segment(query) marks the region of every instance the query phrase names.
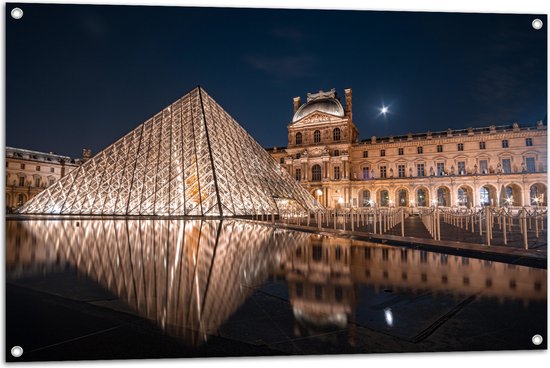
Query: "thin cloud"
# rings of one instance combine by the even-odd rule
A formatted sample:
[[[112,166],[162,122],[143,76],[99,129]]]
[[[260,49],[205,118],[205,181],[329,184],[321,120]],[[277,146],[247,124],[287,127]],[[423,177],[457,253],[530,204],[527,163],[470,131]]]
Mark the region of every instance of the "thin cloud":
[[[292,78],[313,76],[318,63],[316,58],[310,55],[286,56],[278,56],[274,57],[260,56],[247,56],[245,60],[251,67],[277,77],[288,77]]]
[[[304,32],[297,28],[293,27],[278,27],[270,30],[270,34],[275,37],[278,38],[289,40],[295,42],[299,42],[303,40],[305,36]]]

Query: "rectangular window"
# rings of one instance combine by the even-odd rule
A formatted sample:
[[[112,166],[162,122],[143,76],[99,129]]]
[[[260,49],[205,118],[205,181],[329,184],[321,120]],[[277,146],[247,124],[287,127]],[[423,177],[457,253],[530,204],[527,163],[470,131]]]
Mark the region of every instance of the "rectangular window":
[[[386,166],[381,166],[380,169],[380,176],[381,178],[385,178],[387,177],[386,170]]]
[[[443,152],[443,145],[437,145],[437,152]]]
[[[22,163],[21,166],[20,166],[23,171],[25,168],[25,164]]]
[[[423,152],[423,147],[419,146],[418,148],[417,146],[417,152],[418,154],[422,154]]]
[[[531,172],[532,173],[536,171],[535,164],[535,158],[533,157],[527,157],[526,160],[527,172]]]
[[[532,138],[526,138],[525,143],[526,141],[526,146],[533,146],[533,142]]]
[[[295,179],[296,181],[300,181],[301,179],[301,169],[299,168],[298,167],[295,171]]]
[[[487,148],[485,146],[485,142],[481,141],[483,142],[479,142],[479,149],[485,150],[483,149]]]
[[[437,175],[440,176],[444,175],[445,173],[445,169],[444,164],[443,162],[439,162],[436,164],[437,170]]]
[[[25,177],[21,176],[20,178],[19,176],[19,186],[25,186]]]
[[[36,171],[41,171],[41,167],[40,166],[36,166]]]
[[[280,164],[284,164],[285,162],[284,157],[281,157],[280,160]],[[51,168],[51,172],[54,172],[54,168]]]
[[[457,147],[458,149],[458,151],[464,151],[464,144],[462,143],[458,143]]]
[[[417,164],[417,176],[420,177],[424,177],[425,175],[425,165],[423,164]]]
[[[41,179],[42,178],[38,177],[36,178],[35,179],[35,187],[40,187],[41,185]]]
[[[340,168],[339,166],[335,166],[334,169],[334,178],[335,180],[339,180],[340,178]]]
[[[503,173],[511,173],[511,160],[509,159],[502,159],[502,169]]]
[[[55,179],[49,179],[49,185],[53,185],[55,181],[53,180]]]
[[[363,167],[362,169],[363,175],[363,179],[370,179],[370,172],[369,167]]]
[[[479,161],[480,167],[480,173],[483,174],[487,174],[488,172],[488,164],[487,160],[481,160]]]
[[[509,147],[509,143],[508,140],[502,140],[502,148],[507,148]]]
[[[363,151],[363,158],[368,158],[368,151]]]
[[[381,150],[380,152],[380,156],[385,156],[385,152],[386,154],[385,150]]]
[[[466,174],[466,170],[465,163],[464,161],[460,161],[456,164],[458,164],[458,174],[460,175],[464,175]]]
[[[405,177],[405,165],[398,165],[398,177],[402,178]]]
[[[398,155],[404,155],[404,149],[402,148],[398,148]]]
[[[53,173],[55,172],[55,170],[52,166],[52,168],[50,168],[50,172]],[[282,162],[280,163],[284,163],[284,159],[282,157],[281,160]]]

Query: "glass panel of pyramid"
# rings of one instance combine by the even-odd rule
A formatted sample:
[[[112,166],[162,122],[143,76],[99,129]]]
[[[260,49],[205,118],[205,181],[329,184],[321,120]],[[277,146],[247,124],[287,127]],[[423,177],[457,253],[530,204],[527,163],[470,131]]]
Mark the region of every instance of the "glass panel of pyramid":
[[[33,214],[104,215],[235,216],[278,213],[276,198],[294,200],[305,209],[316,210],[321,208],[313,197],[303,188],[215,101],[202,88],[198,87],[143,123],[25,204],[18,212]]]

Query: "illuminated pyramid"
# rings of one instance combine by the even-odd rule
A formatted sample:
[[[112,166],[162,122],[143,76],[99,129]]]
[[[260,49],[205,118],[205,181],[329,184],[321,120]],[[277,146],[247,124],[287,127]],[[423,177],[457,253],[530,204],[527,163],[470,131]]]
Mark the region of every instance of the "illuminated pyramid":
[[[233,216],[277,213],[280,203],[293,203],[306,209],[315,210],[319,207],[314,198],[291,177],[248,133],[201,88],[197,87],[108,147],[21,207],[18,213],[43,214],[147,215]]]

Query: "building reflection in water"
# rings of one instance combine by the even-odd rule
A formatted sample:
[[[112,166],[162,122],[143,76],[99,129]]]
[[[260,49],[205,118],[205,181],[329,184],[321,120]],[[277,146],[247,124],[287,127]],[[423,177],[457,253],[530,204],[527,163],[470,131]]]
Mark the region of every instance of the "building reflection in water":
[[[372,287],[376,292],[389,289],[395,292],[450,294],[458,298],[476,294],[480,298],[494,298],[501,302],[508,300],[521,300],[526,307],[531,302],[546,302],[546,270],[350,240],[333,238],[273,228],[269,226],[234,220],[75,220],[67,221],[7,221],[6,263],[9,280],[71,266],[122,299],[138,314],[156,322],[166,333],[182,339],[192,345],[199,345],[216,333],[222,325],[270,275],[286,279],[295,322],[294,335],[313,335],[323,331],[348,328],[350,344],[354,344],[354,317],[358,308],[360,286]],[[389,307],[382,312],[388,326],[398,323]]]
[[[308,243],[298,245],[287,260],[282,271],[288,282],[289,295],[296,321],[294,331],[295,335],[312,335],[339,328],[347,328],[349,344],[355,345],[355,316],[358,308],[367,307],[359,304],[359,286],[372,287],[375,294],[381,292],[429,294],[435,297],[439,295],[459,300],[475,294],[478,300],[493,299],[500,303],[508,301],[521,301],[526,308],[530,302],[546,302],[547,270],[471,258],[389,246],[345,239],[312,235]],[[390,328],[397,323],[391,307],[382,310],[386,325]]]

